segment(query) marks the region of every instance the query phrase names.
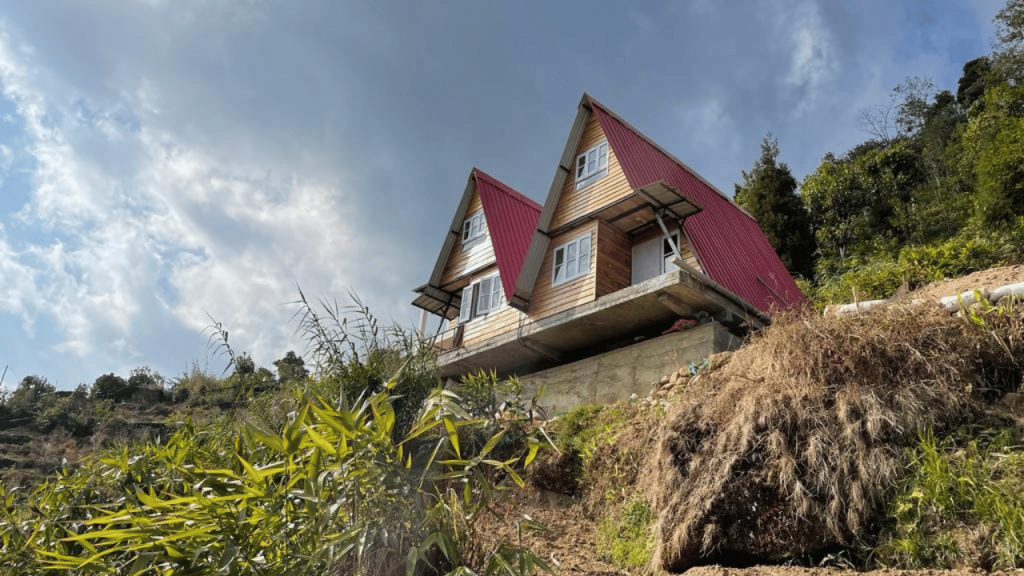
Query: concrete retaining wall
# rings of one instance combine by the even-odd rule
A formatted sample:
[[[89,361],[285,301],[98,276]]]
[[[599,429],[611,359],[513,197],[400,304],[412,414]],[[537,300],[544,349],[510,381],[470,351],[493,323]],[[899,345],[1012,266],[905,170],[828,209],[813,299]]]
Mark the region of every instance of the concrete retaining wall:
[[[711,323],[681,332],[675,332],[575,362],[520,377],[525,397],[533,396],[543,387],[544,393],[539,400],[549,417],[584,404],[617,402],[628,399],[633,393],[643,397],[650,393],[653,385],[682,366],[701,360],[714,353],[738,348],[742,342],[719,324]]]

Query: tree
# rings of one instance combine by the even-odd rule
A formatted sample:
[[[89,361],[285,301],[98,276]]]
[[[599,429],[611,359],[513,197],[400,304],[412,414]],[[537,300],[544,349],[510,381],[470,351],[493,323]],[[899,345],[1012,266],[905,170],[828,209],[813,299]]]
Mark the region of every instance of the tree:
[[[985,109],[968,130],[968,139],[975,151],[975,171],[977,186],[977,215],[984,224],[998,226],[1010,224],[1018,217],[1024,215],[1024,87],[1012,87],[1004,85],[989,89],[984,96]]]
[[[44,404],[52,401],[55,396],[56,388],[43,377],[30,375],[23,378],[19,385],[10,395],[7,399],[7,407],[14,413],[22,417],[39,414]]]
[[[304,365],[304,360],[296,355],[294,351],[289,351],[284,357],[273,362],[278,372],[278,379],[281,384],[293,381],[304,381],[308,376],[308,371]]]
[[[823,272],[828,275],[839,271],[847,258],[892,251],[910,238],[914,228],[910,213],[915,191],[925,180],[926,174],[922,167],[920,156],[912,141],[900,140],[887,147],[878,145],[859,146],[840,159],[828,154],[817,169],[805,179],[801,192],[809,213],[820,254],[819,264],[825,264]]]
[[[997,40],[994,53],[995,63],[1002,75],[1012,83],[1019,85],[1024,79],[1024,0],[1008,0],[1006,4],[997,14],[994,19]]]
[[[769,134],[762,140],[761,155],[749,172],[742,172],[744,184],[735,186],[735,200],[752,214],[788,270],[807,279],[813,275],[815,247],[808,214],[805,205],[797,194],[797,182],[785,163],[777,163],[779,152],[777,140]]]
[[[250,355],[244,352],[234,358],[235,374],[244,375],[254,374],[256,371],[256,364]]]
[[[930,106],[929,102],[932,98],[934,87],[931,79],[926,77],[909,77],[892,91],[904,99],[899,105],[896,120],[899,137],[910,137],[916,135],[924,126]]]
[[[125,379],[112,373],[108,373],[100,376],[94,382],[92,386],[92,394],[94,398],[102,400],[109,400],[116,403],[125,401],[131,396],[128,383]]]
[[[962,77],[958,80],[956,98],[963,110],[969,111],[972,105],[982,97],[992,74],[992,63],[988,57],[982,56],[966,63],[963,67]]]

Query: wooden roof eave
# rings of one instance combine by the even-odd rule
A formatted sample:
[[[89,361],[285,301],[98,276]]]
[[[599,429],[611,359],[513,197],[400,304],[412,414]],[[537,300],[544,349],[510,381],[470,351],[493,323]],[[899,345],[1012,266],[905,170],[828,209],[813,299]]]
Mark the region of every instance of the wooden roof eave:
[[[447,262],[456,243],[461,236],[461,229],[474,191],[476,187],[475,173],[476,167],[471,172],[463,195],[454,216],[441,250],[430,277],[429,285],[441,289],[441,282]]]
[[[559,200],[567,178],[572,172],[576,151],[591,113],[589,94],[584,93],[578,106],[577,114],[564,148],[535,231],[528,250],[512,296],[509,301],[510,306],[526,312],[528,308],[544,256],[550,244],[550,226]]]

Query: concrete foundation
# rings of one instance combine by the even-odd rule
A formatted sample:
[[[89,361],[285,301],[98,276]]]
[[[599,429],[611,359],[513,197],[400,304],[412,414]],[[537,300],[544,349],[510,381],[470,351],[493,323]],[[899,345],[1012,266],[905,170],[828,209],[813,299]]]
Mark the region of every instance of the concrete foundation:
[[[718,323],[710,323],[685,331],[671,333],[585,359],[520,377],[525,397],[530,397],[545,389],[539,401],[550,417],[584,404],[607,403],[626,400],[633,394],[645,397],[659,380],[691,362],[699,361],[717,352],[737,349],[742,342]]]

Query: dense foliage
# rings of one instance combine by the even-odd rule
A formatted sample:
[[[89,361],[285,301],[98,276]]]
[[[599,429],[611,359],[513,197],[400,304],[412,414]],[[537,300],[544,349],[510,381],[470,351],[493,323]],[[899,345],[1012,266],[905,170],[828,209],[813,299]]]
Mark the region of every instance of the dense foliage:
[[[0,486],[0,563],[8,574],[106,573],[111,574],[529,574],[548,565],[528,550],[487,537],[480,525],[496,494],[508,483],[523,485],[520,472],[549,441],[543,431],[533,427],[516,383],[503,383],[492,375],[476,375],[459,389],[467,394],[468,410],[454,391],[441,389],[429,346],[398,327],[381,331],[365,307],[313,306],[302,300],[299,318],[317,359],[317,378],[310,377],[301,359],[291,353],[276,364],[283,380],[270,387],[249,356],[232,352],[225,333],[215,324],[216,346],[227,354],[235,371],[226,378],[211,377],[196,369],[176,382],[175,389],[192,390],[170,419],[179,419],[176,432],[162,442],[154,439],[118,444],[75,466],[65,466],[29,494],[7,483]],[[102,375],[90,395],[84,387],[66,397],[77,402],[109,404],[137,384],[158,379],[151,371],[138,370],[127,381],[114,375]],[[45,380],[32,377],[11,396],[15,410],[38,410],[43,398],[56,392]],[[499,416],[493,408],[496,396],[508,397]],[[223,395],[213,404],[199,402],[204,395]],[[525,518],[516,530],[529,530],[537,525]]]
[[[769,135],[765,137],[761,146],[762,154],[750,172],[743,172],[744,184],[735,186],[735,200],[757,219],[760,226],[788,269],[794,273],[807,278],[812,277],[814,244],[807,209],[796,192],[798,184],[786,164],[776,162],[779,154],[778,142]]]
[[[995,18],[997,42],[993,53],[965,63],[955,91],[936,89],[928,78],[912,77],[894,89],[889,103],[861,111],[859,121],[872,138],[841,154],[827,153],[816,170],[802,181],[799,194],[785,164],[777,164],[778,143],[769,137],[763,142],[761,156],[736,188],[736,200],[754,215],[791,273],[809,280],[801,284],[817,304],[890,297],[901,286],[912,288],[945,275],[960,274],[1000,264],[1021,262],[1024,251],[1024,1],[1010,0]],[[922,253],[930,263],[923,267],[913,264]],[[808,218],[811,238],[804,240],[804,218]]]

